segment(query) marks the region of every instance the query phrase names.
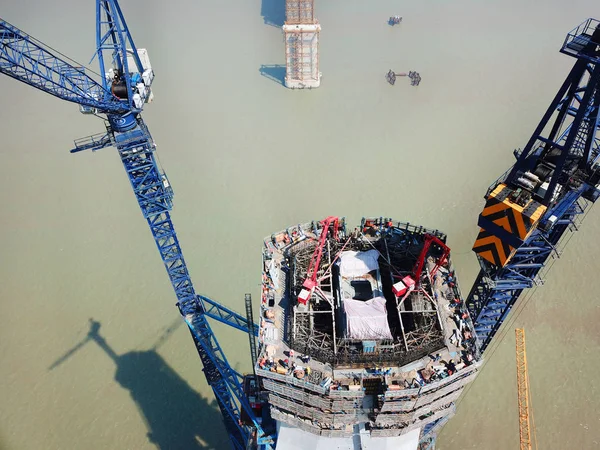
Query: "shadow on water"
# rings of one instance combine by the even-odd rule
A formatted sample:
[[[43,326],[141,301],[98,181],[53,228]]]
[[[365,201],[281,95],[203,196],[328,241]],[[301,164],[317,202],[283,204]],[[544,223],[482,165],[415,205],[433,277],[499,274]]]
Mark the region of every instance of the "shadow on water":
[[[286,72],[286,65],[272,64],[274,65],[261,65],[259,71],[261,75],[279,84],[284,85],[285,76]]]
[[[284,25],[285,17],[285,0],[262,0],[261,9],[261,15],[263,18],[266,25],[277,27],[281,27]]]
[[[90,319],[90,330],[85,338],[49,367],[51,371],[72,356],[75,352],[89,342],[94,341],[116,365],[115,379],[122,387],[128,390],[148,428],[148,440],[160,449],[222,449],[230,446],[222,421],[220,412],[215,401],[210,402],[195,391],[168,365],[156,350],[177,327],[181,320],[171,325],[159,339],[152,349],[143,351],[132,351],[118,356],[100,334],[100,323]]]

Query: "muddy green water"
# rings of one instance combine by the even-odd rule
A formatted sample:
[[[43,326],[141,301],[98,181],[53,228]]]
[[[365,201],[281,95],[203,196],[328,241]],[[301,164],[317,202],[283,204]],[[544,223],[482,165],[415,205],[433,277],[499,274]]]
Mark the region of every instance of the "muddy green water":
[[[329,215],[345,215],[353,225],[364,215],[384,215],[446,231],[464,291],[468,291],[478,267],[470,248],[477,232],[476,222],[486,187],[512,163],[512,149],[524,145],[575,60],[557,52],[567,32],[589,16],[600,16],[596,0],[503,1],[447,0],[403,1],[317,0],[317,15],[323,27],[321,43],[322,88],[309,92],[290,91],[260,73],[261,66],[284,63],[281,31],[264,21],[280,22],[283,0],[121,1],[137,46],[147,48],[156,73],[155,102],[146,107],[145,118],[157,143],[159,156],[176,192],[173,218],[197,291],[242,312],[244,292],[259,293],[261,238],[285,226]],[[226,437],[188,332],[178,324],[174,293],[114,149],[70,155],[72,139],[103,131],[101,121],[80,115],[76,107],[6,77],[0,77],[0,228],[4,240],[0,260],[0,449],[134,449],[227,448]],[[440,436],[439,450],[518,448],[513,327],[526,327],[533,406],[540,449],[590,449],[600,446],[599,370],[600,316],[598,269],[600,210],[594,209],[548,276],[546,284],[535,292],[490,350],[486,368],[459,403],[457,414]],[[94,1],[25,0],[1,4],[0,16],[76,60],[88,62],[94,50]],[[240,332],[215,325],[215,331],[232,365],[241,371],[249,369],[247,337]],[[393,88],[383,78],[390,68],[399,71],[418,70],[423,80],[415,89],[401,78]],[[385,24],[391,14],[403,15],[403,24],[392,28]]]

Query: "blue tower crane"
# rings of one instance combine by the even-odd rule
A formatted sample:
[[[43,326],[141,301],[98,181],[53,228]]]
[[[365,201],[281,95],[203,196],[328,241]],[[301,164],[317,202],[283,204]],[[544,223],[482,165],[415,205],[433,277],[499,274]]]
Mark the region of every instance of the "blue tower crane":
[[[110,146],[116,147],[143,215],[149,226],[177,297],[177,305],[190,331],[202,363],[205,376],[214,393],[233,447],[240,450],[259,445],[264,448],[272,448],[275,438],[264,432],[245,395],[241,384],[242,376],[231,368],[207,320],[211,317],[243,331],[256,333],[257,328],[244,317],[208,298],[196,294],[170,216],[172,207],[173,191],[166,174],[159,169],[154,154],[156,146],[141,115],[145,103],[149,103],[153,97],[151,87],[154,75],[147,52],[143,49],[136,48],[117,0],[96,0],[96,54],[100,70],[99,80],[88,70],[62,57],[49,47],[0,18],[0,72],[64,100],[79,104],[81,113],[105,117],[105,132],[75,141],[73,152],[88,150],[94,151]],[[241,421],[242,409],[248,419]]]
[[[515,151],[516,163],[503,175],[491,185],[485,196],[486,202],[478,221],[480,231],[473,248],[479,259],[481,270],[466,300],[475,327],[478,352],[483,353],[524,290],[543,283],[539,274],[550,258],[560,256],[561,242],[569,230],[574,232],[588,206],[596,201],[600,195],[600,138],[599,134],[600,78],[600,21],[590,18],[568,33],[560,52],[575,58],[576,62],[525,147]]]

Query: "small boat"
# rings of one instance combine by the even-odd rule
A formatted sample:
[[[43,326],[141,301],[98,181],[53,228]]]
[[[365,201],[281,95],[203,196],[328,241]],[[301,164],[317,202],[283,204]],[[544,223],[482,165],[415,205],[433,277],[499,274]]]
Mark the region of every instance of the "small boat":
[[[391,16],[388,21],[389,25],[393,26],[394,25],[400,24],[402,21],[402,17],[398,15],[394,15],[396,16]]]

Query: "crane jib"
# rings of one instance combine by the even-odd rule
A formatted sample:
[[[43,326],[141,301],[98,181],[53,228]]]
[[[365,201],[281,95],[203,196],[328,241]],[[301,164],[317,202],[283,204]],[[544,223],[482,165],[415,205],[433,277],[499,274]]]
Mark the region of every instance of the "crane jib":
[[[55,51],[41,42],[23,32],[9,23],[0,19],[0,72],[62,99],[82,105],[94,108],[103,113],[120,114],[127,113],[131,110],[128,105],[118,100],[98,82],[88,75],[88,71],[80,65],[74,66],[73,62],[57,56]]]

